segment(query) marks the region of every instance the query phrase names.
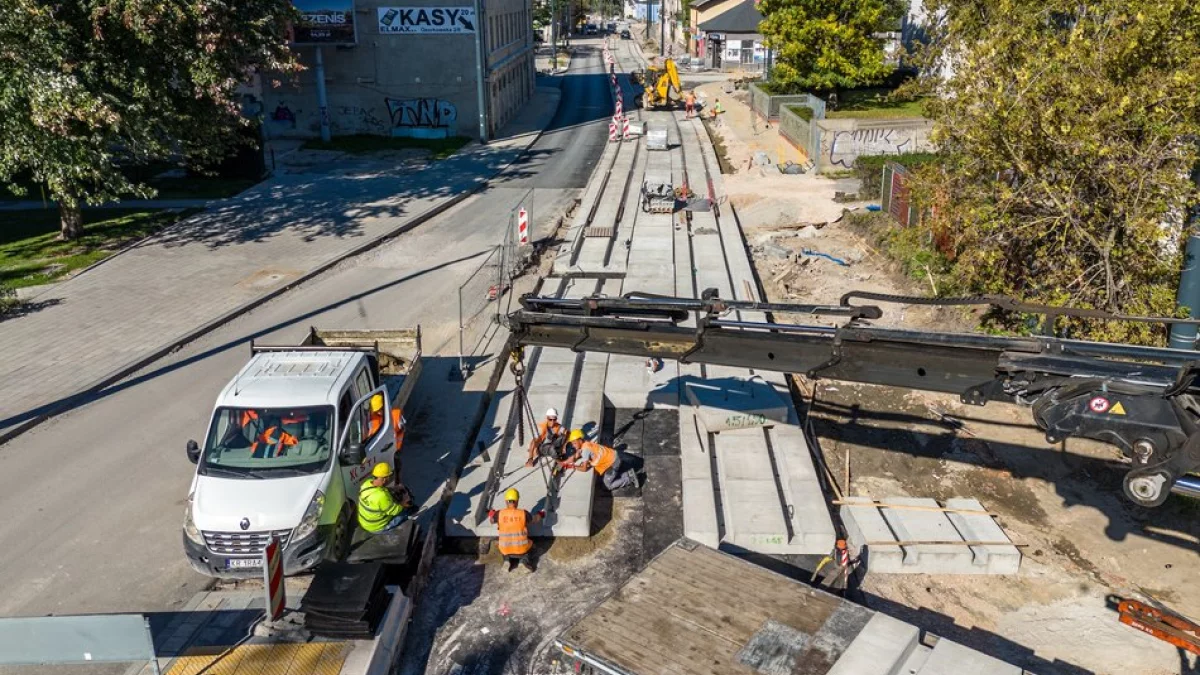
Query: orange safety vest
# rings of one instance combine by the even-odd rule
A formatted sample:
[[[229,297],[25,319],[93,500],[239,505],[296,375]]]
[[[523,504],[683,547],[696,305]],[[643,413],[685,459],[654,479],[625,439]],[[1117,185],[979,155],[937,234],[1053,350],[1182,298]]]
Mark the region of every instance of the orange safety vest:
[[[273,437],[273,433],[277,431],[277,427],[273,426],[265,430],[251,446],[251,450],[252,454],[256,453],[261,443],[270,454],[270,456],[279,456],[285,446],[293,446],[298,443],[298,439],[294,436],[286,432],[279,430],[278,438]],[[270,452],[271,448],[274,448],[274,452]]]
[[[401,410],[392,407],[391,412],[395,442],[395,448],[398,452],[403,444],[406,428],[406,421],[403,417]],[[383,416],[372,411],[369,421],[369,426],[367,436],[368,438],[373,437],[376,432],[380,429],[383,423]]]
[[[391,411],[395,441],[395,448],[398,453],[403,444],[406,431],[406,421],[403,416],[401,410],[397,408],[392,408]]]
[[[370,413],[367,438],[371,438],[383,425],[383,415],[377,411],[373,411]]]
[[[612,448],[588,441],[583,444],[583,449],[591,452],[591,457],[590,461],[595,471],[598,475],[606,473],[616,461],[616,451]]]
[[[535,445],[540,444],[552,436],[556,436],[561,434],[563,428],[561,424],[557,422],[544,421],[539,424],[539,434],[534,440]]]
[[[527,514],[525,510],[513,507],[507,507],[498,512],[497,517],[499,536],[499,551],[506,556],[518,556],[527,553],[532,547],[527,528]]]

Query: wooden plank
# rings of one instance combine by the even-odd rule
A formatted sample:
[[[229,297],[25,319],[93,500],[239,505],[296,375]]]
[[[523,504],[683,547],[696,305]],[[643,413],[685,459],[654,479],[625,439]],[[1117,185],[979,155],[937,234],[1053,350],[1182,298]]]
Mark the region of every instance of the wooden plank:
[[[952,508],[917,505],[893,504],[877,501],[864,502],[860,501],[853,501],[835,500],[830,503],[839,506],[847,506],[854,507],[858,506],[867,507],[874,507],[880,509],[891,509],[904,510],[927,511],[993,516],[995,515],[985,510],[971,509],[958,509]]]
[[[638,643],[643,649],[638,666],[630,669],[635,673],[660,673],[674,668],[687,675],[698,675],[704,673],[739,675],[752,672],[749,668],[733,661],[732,656],[740,649],[739,645],[696,630],[660,613],[657,618],[634,622],[617,621],[609,617],[599,617],[595,629],[601,632],[599,637],[619,646],[617,650],[610,648],[602,653],[608,658],[614,651],[623,651]]]
[[[719,592],[713,589],[723,589],[722,596],[734,605],[752,607],[755,614],[764,618],[769,617],[805,632],[814,633],[840,603],[836,597],[823,594],[798,582],[750,564],[729,560],[724,555],[705,548],[702,554],[688,560],[686,573],[694,578],[712,580],[700,590],[704,592]],[[660,571],[662,567],[652,564],[646,571]],[[738,573],[729,574],[731,570]]]

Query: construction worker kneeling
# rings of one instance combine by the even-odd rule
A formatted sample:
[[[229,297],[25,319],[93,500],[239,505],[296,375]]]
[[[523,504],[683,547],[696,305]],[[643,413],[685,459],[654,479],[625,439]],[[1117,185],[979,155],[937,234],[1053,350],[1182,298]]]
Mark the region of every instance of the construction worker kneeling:
[[[508,562],[508,568],[510,572],[520,563],[531,572],[536,570],[532,543],[528,531],[528,524],[540,522],[544,517],[544,511],[531,516],[526,510],[518,508],[519,492],[514,488],[509,488],[504,495],[506,507],[499,511],[489,510],[489,519],[498,526],[498,547],[502,555]]]
[[[578,471],[586,471],[592,468],[600,476],[605,487],[611,491],[616,490],[631,484],[636,488],[640,484],[635,469],[630,468],[622,472],[620,454],[616,449],[593,442],[584,440],[584,432],[579,429],[571,430],[568,440],[574,451],[573,455],[563,463],[564,467],[573,468]]]
[[[384,532],[399,526],[408,518],[408,510],[411,506],[411,496],[405,488],[395,481],[391,467],[387,462],[379,462],[372,468],[372,476],[362,483],[358,503],[358,523],[363,530],[372,534]]]

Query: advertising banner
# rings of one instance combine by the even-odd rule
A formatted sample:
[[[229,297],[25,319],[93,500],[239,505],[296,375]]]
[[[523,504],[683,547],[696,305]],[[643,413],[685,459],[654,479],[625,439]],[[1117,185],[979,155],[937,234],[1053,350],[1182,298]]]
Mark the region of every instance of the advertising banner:
[[[292,0],[301,17],[292,27],[292,43],[299,45],[352,45],[356,43],[354,12],[354,0]]]
[[[378,26],[380,34],[470,34],[475,32],[475,7],[378,7]]]

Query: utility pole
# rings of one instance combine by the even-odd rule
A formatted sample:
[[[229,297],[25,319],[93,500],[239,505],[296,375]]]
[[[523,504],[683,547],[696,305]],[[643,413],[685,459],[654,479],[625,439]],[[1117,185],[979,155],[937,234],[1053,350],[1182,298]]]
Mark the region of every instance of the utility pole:
[[[320,120],[320,135],[322,142],[329,143],[331,139],[331,132],[326,87],[322,48],[316,45],[315,50],[315,67],[316,89]]]
[[[666,0],[661,0],[659,15],[661,39],[660,40],[660,56],[665,56],[666,52]]]
[[[1185,227],[1189,234],[1185,251],[1184,264],[1177,293],[1177,307],[1189,307],[1188,318],[1200,318],[1200,204],[1193,204],[1189,210],[1189,215]],[[1197,325],[1173,325],[1170,332],[1169,347],[1178,349],[1197,350]],[[1200,164],[1196,164],[1192,172],[1192,181],[1200,187]]]
[[[485,42],[484,29],[486,25],[483,14],[483,0],[474,0],[475,14],[475,53],[477,80],[477,100],[479,121],[479,135],[481,144],[485,144],[489,141],[486,114],[486,99],[487,81],[485,68],[484,47]]]
[[[551,4],[551,35],[552,49],[551,62],[553,71],[557,71],[557,43],[559,28],[558,23],[557,4],[557,0],[550,0]]]

